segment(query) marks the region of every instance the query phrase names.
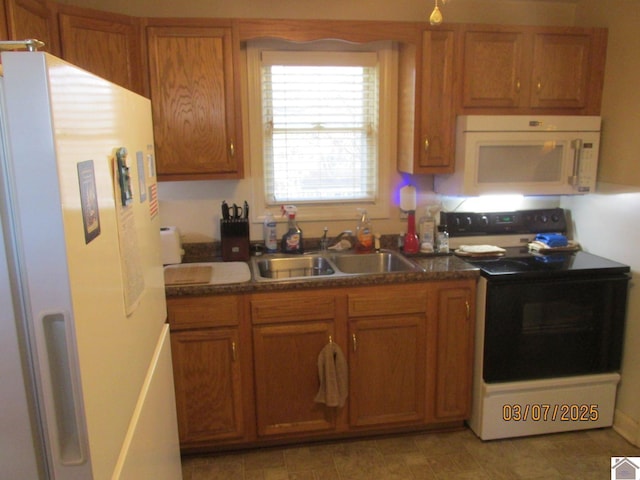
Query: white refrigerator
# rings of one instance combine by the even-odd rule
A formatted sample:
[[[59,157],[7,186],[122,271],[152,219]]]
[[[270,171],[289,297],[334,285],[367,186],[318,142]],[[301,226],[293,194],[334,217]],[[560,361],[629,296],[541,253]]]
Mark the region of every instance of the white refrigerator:
[[[2,52],[0,185],[0,479],[181,479],[181,471],[170,347],[160,249],[158,206],[150,101],[45,53],[35,52]]]

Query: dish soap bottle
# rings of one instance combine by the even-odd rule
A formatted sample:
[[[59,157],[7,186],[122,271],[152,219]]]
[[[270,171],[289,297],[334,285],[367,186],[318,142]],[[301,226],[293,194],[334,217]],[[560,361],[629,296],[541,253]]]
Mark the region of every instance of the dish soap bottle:
[[[267,253],[273,253],[277,252],[278,246],[276,230],[276,222],[271,212],[266,212],[265,215],[263,227],[263,236],[265,247]]]
[[[303,233],[295,220],[297,209],[294,205],[287,205],[281,207],[283,215],[287,214],[288,224],[287,232],[283,235],[281,245],[281,251],[284,253],[297,253],[301,254],[304,252],[303,245]]]
[[[359,209],[361,216],[356,229],[356,247],[355,245],[356,252],[363,253],[367,253],[373,251],[373,234],[369,217],[365,209]]]

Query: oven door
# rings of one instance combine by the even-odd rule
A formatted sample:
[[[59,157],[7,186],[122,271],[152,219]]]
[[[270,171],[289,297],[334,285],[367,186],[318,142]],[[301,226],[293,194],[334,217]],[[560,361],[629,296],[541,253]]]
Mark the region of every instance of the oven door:
[[[519,280],[511,279],[507,281],[489,280],[487,284],[483,365],[483,377],[486,383],[549,378],[616,371],[620,368],[628,279],[626,275],[599,276]]]

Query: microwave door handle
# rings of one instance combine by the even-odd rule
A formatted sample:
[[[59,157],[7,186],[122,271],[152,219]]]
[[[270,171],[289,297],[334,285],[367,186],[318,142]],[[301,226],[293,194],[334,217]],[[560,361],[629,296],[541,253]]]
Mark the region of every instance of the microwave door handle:
[[[582,147],[583,144],[582,139],[575,139],[571,141],[571,147],[574,151],[573,169],[572,174],[569,178],[569,184],[575,187],[579,184],[579,178],[580,166]]]

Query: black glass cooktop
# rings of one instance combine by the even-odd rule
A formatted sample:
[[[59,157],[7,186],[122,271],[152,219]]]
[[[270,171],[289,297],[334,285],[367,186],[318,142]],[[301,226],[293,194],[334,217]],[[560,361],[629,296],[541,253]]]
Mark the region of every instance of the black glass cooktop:
[[[487,277],[506,277],[511,278],[515,276],[522,277],[593,275],[594,274],[617,274],[628,273],[630,270],[629,266],[592,254],[580,251],[574,252],[557,252],[544,254],[532,253],[525,247],[508,247],[504,256],[498,257],[487,257],[467,259],[468,262],[481,269],[483,275]]]

